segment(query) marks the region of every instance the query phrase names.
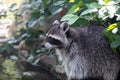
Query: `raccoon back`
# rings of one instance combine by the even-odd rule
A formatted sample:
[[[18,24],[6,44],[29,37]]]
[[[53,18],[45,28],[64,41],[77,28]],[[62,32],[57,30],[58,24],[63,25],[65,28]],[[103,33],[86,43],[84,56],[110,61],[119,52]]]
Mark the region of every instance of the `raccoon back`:
[[[72,34],[71,39],[73,39],[73,44],[71,44],[71,49],[70,47],[71,52],[67,51],[69,52],[67,53],[71,55],[71,59],[76,59],[78,58],[74,58],[72,57],[76,55],[79,56],[79,61],[83,61],[80,59],[84,58],[87,63],[82,62],[78,62],[78,64],[76,61],[76,65],[77,63],[80,69],[80,67],[79,63],[81,63],[86,66],[86,68],[82,67],[82,69],[83,69],[86,74],[87,72],[87,76],[90,77],[94,75],[95,76],[104,77],[105,80],[114,80],[117,76],[118,72],[119,74],[120,66],[120,59],[119,55],[118,55],[112,51],[108,42],[106,38],[103,33],[103,29],[106,27],[95,25],[88,25],[88,26],[80,28],[75,28],[76,32],[70,32],[73,34],[78,34],[77,36],[73,35]],[[74,50],[75,49],[77,50]],[[73,51],[75,52],[72,52]]]

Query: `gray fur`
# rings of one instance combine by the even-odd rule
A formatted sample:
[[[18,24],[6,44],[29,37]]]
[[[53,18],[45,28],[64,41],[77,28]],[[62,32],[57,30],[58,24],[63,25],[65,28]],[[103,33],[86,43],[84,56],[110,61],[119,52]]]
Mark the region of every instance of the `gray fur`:
[[[102,31],[103,31],[104,27],[102,26],[93,25],[89,25],[85,27],[79,28],[73,29],[75,28],[69,28],[68,31],[64,32],[65,31],[60,28],[61,25],[59,23],[58,25],[54,25],[48,32],[46,36],[47,37],[49,37],[49,35],[56,35],[58,38],[57,39],[63,43],[60,45],[53,45],[53,47],[50,47],[56,49],[56,51],[59,56],[60,60],[62,60],[64,65],[65,71],[68,78],[68,80],[77,79],[83,79],[88,77],[91,78],[101,77],[105,80],[116,80],[118,74],[120,69],[120,57],[114,53],[112,51],[109,46],[109,44],[106,39]],[[45,41],[49,43],[47,40]],[[58,47],[61,46],[62,44],[62,47]],[[54,36],[53,38],[55,38]],[[52,45],[51,43],[50,45]]]

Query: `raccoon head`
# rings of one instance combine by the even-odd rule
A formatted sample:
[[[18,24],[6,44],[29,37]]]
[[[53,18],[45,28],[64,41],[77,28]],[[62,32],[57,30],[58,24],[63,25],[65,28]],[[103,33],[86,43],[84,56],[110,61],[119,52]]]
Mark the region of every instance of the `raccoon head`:
[[[55,20],[52,25],[52,26],[48,31],[46,35],[46,39],[44,45],[46,46],[44,47],[51,48],[64,48],[68,43],[68,41],[66,33],[68,33],[69,29],[70,29],[68,23],[66,22],[59,23],[59,21]]]

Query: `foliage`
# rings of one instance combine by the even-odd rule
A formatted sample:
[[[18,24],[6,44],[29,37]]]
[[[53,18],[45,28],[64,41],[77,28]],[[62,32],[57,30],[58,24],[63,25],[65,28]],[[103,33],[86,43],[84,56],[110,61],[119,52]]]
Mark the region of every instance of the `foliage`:
[[[5,17],[6,17],[7,8],[6,5],[5,6],[1,0],[0,3],[0,8],[1,6],[0,13],[0,18]]]
[[[4,44],[0,46],[0,50],[1,54],[3,52],[10,54],[8,53],[11,53],[14,49],[13,45],[8,43],[4,43]]]
[[[19,43],[23,40],[25,40],[25,44],[28,46],[35,44],[33,42],[34,39],[40,39],[41,37],[44,33],[45,32],[41,29],[41,25],[43,25],[44,24],[46,19],[50,16],[55,14],[58,13],[62,15],[64,13],[62,9],[65,7],[67,0],[28,0],[28,1],[23,3],[22,5],[22,9],[21,12],[17,11],[13,8],[17,5],[14,3],[12,4],[10,8],[10,11],[14,13],[15,19],[20,21],[19,22],[19,23],[22,27],[23,28],[18,28],[18,30],[17,30],[15,35],[12,39],[8,40],[8,42],[4,44],[0,47],[0,51],[3,52],[4,52],[4,51],[8,53],[12,52],[14,48],[14,44]],[[27,60],[26,58],[25,60],[34,64],[36,64],[39,60],[41,55],[42,55],[41,53],[47,53],[51,51],[44,49],[40,48],[40,50],[36,50],[36,51],[32,49],[31,50],[29,53],[30,54]],[[38,54],[39,59],[36,59],[35,57],[35,53],[39,53],[41,54]],[[21,20],[18,19],[21,18],[19,19],[24,18],[26,19]],[[38,24],[38,26],[35,25]],[[43,28],[46,26],[42,27]],[[23,25],[24,23],[24,27]],[[10,48],[12,49],[9,49]]]
[[[21,40],[25,40],[26,41],[26,45],[27,43],[28,45],[33,43],[30,41],[36,38],[39,38],[40,34],[43,34],[44,32],[42,30],[30,28],[21,28],[18,32],[18,34],[16,34],[13,40],[15,40],[15,42],[20,42]]]
[[[0,2],[0,18],[6,18],[9,14],[7,13],[11,12],[15,14],[17,10],[16,8],[15,8],[17,4],[15,3],[14,2],[11,6],[7,7],[5,4],[5,2],[4,4],[2,0]]]
[[[120,4],[119,0],[106,0],[90,1],[92,2],[82,0],[78,1],[73,0],[73,3],[79,2],[78,3],[73,5],[69,10],[67,14],[60,20],[62,21],[67,20],[70,25],[75,26],[84,26],[90,23],[91,22],[100,23],[98,24],[103,24],[105,26],[110,26],[104,30],[104,33],[108,39],[110,43],[111,47],[112,48],[114,52],[118,52],[119,54],[120,50]],[[112,26],[113,27],[112,29],[108,29]]]
[[[85,0],[80,0],[78,3],[78,4],[73,5],[66,15],[65,16],[72,14],[72,15],[77,16],[79,17],[74,17],[76,22],[75,23],[80,19],[80,20],[84,19],[89,22],[92,21],[96,21],[96,20],[100,22],[105,25],[109,25],[110,23],[114,23],[112,22],[113,20],[112,19],[115,17],[114,21],[115,19],[115,21],[119,21],[120,19],[120,12],[119,1],[115,1],[111,0],[110,1],[108,0],[108,2],[104,2],[107,0],[102,1],[104,0],[99,0],[96,2],[95,0],[94,2],[92,1],[89,3],[83,1]],[[69,23],[70,22],[73,20],[69,19],[69,21],[68,18],[69,16],[65,18],[64,17],[60,20],[64,21],[63,20],[68,20]],[[83,27],[84,23],[82,24],[78,24],[78,26],[82,25]],[[110,20],[111,20],[112,20],[111,22]]]
[[[5,80],[16,80],[20,79],[20,76],[17,70],[14,65],[14,62],[12,60],[6,59],[2,64],[2,66],[0,63],[2,70],[0,73],[0,79]]]
[[[29,11],[30,9],[31,13],[30,15],[32,16],[27,20],[22,22],[26,22],[28,28],[29,27],[30,28],[35,27],[33,25],[36,20],[38,20],[39,24],[39,25],[43,25],[46,19],[50,16],[62,11],[63,7],[64,8],[66,1],[67,0],[29,0],[29,2],[24,4],[25,5],[23,5],[25,9],[22,11],[23,12],[18,15],[25,15],[26,11]]]
[[[113,50],[113,51],[117,53],[118,52],[120,52],[120,22],[112,24],[109,26],[109,27],[104,30],[104,33],[108,39],[110,43],[110,45]]]

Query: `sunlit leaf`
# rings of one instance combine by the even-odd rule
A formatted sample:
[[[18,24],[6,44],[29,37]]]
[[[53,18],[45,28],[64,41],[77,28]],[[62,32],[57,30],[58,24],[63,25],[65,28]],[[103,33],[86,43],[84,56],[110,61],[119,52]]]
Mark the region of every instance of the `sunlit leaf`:
[[[69,0],[70,4],[71,3],[75,2],[75,0]]]
[[[87,20],[83,18],[79,18],[76,22],[72,24],[72,27],[77,27],[81,26],[81,27],[85,26],[89,23],[88,20]]]
[[[106,4],[110,1],[108,0],[104,0],[105,4],[108,5]]]
[[[72,24],[80,18],[76,15],[72,14],[68,14],[64,16],[63,16],[61,20],[62,21],[68,21],[68,24],[72,25],[70,24]]]
[[[80,8],[81,7],[77,7],[74,11],[75,12],[77,12]]]
[[[32,62],[34,60],[34,56],[32,55],[30,55],[27,60],[28,62]]]
[[[54,6],[58,6],[64,3],[66,1],[58,1],[53,4]]]
[[[102,6],[96,2],[91,2],[93,3],[87,4],[86,5],[88,9],[93,8],[101,8]]]
[[[40,58],[37,58],[39,59],[35,60],[33,64],[36,65],[40,60]]]
[[[80,1],[77,3],[79,4],[73,5],[71,9],[69,9],[68,14],[74,13],[78,11],[79,9],[80,11],[80,7],[81,7],[83,3],[84,2]]]
[[[115,23],[110,25],[109,25],[107,29],[109,31],[115,28],[117,24]]]
[[[99,10],[96,8],[92,8],[94,9],[88,9],[82,12],[81,15],[81,16],[92,13],[97,12]]]
[[[68,14],[74,13],[74,12],[77,7],[76,5],[73,5],[71,9],[69,9]]]

